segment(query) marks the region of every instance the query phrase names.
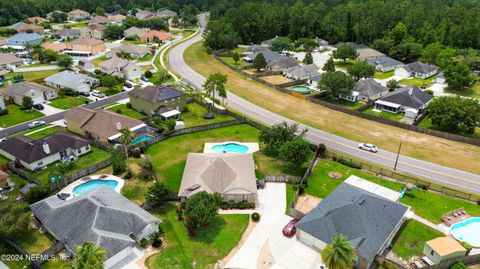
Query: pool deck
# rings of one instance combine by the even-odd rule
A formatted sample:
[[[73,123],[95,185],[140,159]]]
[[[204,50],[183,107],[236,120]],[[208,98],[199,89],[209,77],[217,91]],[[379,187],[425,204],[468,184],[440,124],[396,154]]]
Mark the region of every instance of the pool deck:
[[[78,186],[91,180],[114,180],[118,183],[114,190],[119,193],[125,184],[124,180],[116,176],[107,174],[105,175],[100,174],[98,175],[92,175],[84,177],[73,182],[68,185],[60,191],[59,190],[58,194],[62,193],[66,193],[71,195],[65,200],[67,200],[71,199],[75,197],[75,194],[73,193],[73,189]],[[104,178],[99,178],[103,176],[107,176]]]
[[[242,145],[248,147],[248,151],[244,153],[253,153],[259,151],[259,144],[257,143],[245,143],[233,141],[224,141],[226,142],[210,143],[205,143],[204,145],[204,149],[203,153],[218,153],[212,150],[213,147],[217,145],[229,144],[232,143]]]

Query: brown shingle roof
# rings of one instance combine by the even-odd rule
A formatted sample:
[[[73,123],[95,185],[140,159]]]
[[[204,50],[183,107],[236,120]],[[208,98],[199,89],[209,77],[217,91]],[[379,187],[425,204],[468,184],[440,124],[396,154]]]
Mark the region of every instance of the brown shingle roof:
[[[89,133],[94,134],[101,137],[110,137],[118,133],[117,122],[121,123],[120,124],[120,128],[132,128],[137,126],[143,124],[143,122],[139,120],[135,119],[107,110],[101,110],[95,111],[95,113],[82,127],[83,130]]]
[[[105,43],[101,40],[90,38],[80,38],[75,40],[71,42],[70,43],[70,44],[81,45],[93,46],[98,44]]]
[[[77,9],[73,10],[67,13],[72,14],[82,14],[89,13],[85,11],[80,9]]]
[[[60,52],[66,49],[66,47],[65,43],[58,43],[48,42],[44,42],[42,45],[43,48],[47,50],[52,50],[56,52]]]
[[[66,112],[65,117],[67,120],[71,120],[76,122],[80,122],[80,123],[84,122],[95,114],[96,113],[92,110],[86,108],[80,107],[74,107]]]

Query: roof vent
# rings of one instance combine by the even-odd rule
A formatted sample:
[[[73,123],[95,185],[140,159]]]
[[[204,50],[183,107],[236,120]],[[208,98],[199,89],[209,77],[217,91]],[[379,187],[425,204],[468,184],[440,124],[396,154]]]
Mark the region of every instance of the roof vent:
[[[199,184],[195,184],[191,186],[186,189],[187,191],[191,191],[190,192],[195,190],[201,187],[201,185]]]
[[[358,204],[361,205],[366,201],[364,200],[366,199],[362,198],[360,200],[359,198]]]

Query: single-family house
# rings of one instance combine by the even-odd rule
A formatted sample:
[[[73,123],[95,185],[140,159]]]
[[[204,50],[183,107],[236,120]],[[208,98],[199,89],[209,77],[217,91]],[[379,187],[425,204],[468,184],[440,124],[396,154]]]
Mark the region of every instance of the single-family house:
[[[184,93],[176,89],[168,87],[155,85],[157,86],[148,86],[144,88],[136,88],[128,93],[132,107],[133,108],[138,111],[150,115],[159,115],[165,120],[174,117],[176,118],[185,109],[187,101]]]
[[[314,64],[309,64],[307,65],[298,65],[287,69],[283,72],[286,77],[293,80],[298,80],[307,79],[318,74],[319,67]]]
[[[388,94],[389,90],[388,88],[382,85],[373,79],[369,78],[367,79],[363,79],[357,82],[354,88],[349,95],[344,94],[340,94],[338,98],[353,102],[358,102],[356,101],[367,102],[372,101],[377,99]]]
[[[61,53],[66,50],[67,47],[65,43],[57,42],[43,42],[41,46],[46,50],[51,50],[58,53]]]
[[[387,56],[383,56],[381,57],[371,58],[367,59],[368,64],[374,66],[376,71],[385,72],[393,71],[394,70],[402,66],[404,64],[403,63]]]
[[[317,37],[313,40],[317,43],[317,47],[314,49],[319,52],[320,52],[326,49],[329,45],[329,43],[325,40]]]
[[[398,67],[395,71],[395,75],[404,77],[408,78],[410,77],[414,77],[424,79],[431,77],[438,73],[438,68],[435,66],[430,65],[420,62],[415,62],[408,64]]]
[[[110,59],[103,62],[99,63],[99,69],[103,72],[111,75],[130,80],[133,80],[141,77],[143,72],[140,67],[136,65],[133,61],[126,60],[119,57],[115,55]]]
[[[104,42],[101,40],[90,38],[80,38],[72,41],[66,44],[67,48],[64,53],[76,57],[88,57],[96,55],[101,52],[107,51]]]
[[[126,53],[134,60],[142,58],[148,54],[149,54],[149,48],[145,46],[141,46],[132,44],[122,44],[121,46],[113,48],[112,50],[106,53],[106,57],[108,58],[112,58],[113,57],[118,56],[119,53]]]
[[[138,10],[135,15],[136,18],[140,20],[150,19],[151,18],[155,16],[155,13],[152,12],[147,10]]]
[[[170,39],[171,39],[171,34],[161,31],[153,30],[151,30],[146,33],[140,36],[138,36],[140,41],[143,42],[157,42],[162,43]]]
[[[172,17],[177,16],[177,13],[174,11],[168,9],[164,9],[164,10],[157,11],[155,16],[159,18],[168,18]]]
[[[27,96],[32,98],[33,104],[40,104],[53,99],[57,98],[58,94],[56,89],[39,84],[36,83],[23,81],[11,85],[0,91],[0,95],[2,95],[7,103],[14,103],[22,107],[23,102],[23,98]]]
[[[257,191],[255,171],[255,166],[252,154],[238,153],[189,153],[187,159],[178,195],[182,199],[187,199],[199,192],[205,191],[209,193],[218,193],[223,197],[224,201],[232,203],[244,202],[257,203]]]
[[[423,254],[431,261],[435,264],[438,264],[442,262],[447,260],[460,258],[467,255],[467,250],[458,242],[453,238],[448,236],[446,237],[440,237],[430,240],[426,242],[424,247]]]
[[[63,28],[65,29],[58,30],[54,32],[54,36],[61,39],[61,40],[65,40],[69,39],[78,38],[81,36],[81,30],[79,29],[73,29]]]
[[[104,33],[107,27],[101,24],[89,23],[85,28],[84,26],[81,30],[81,37],[85,38],[100,39],[104,39]]]
[[[95,71],[96,68],[92,61],[91,61],[87,59],[80,59],[78,62],[78,66],[81,71],[88,72],[90,73]]]
[[[288,69],[300,65],[296,62],[298,61],[293,57],[282,56],[282,57],[276,59],[269,62],[266,67],[267,70],[276,71],[281,71],[283,72]]]
[[[111,23],[115,24],[122,23],[127,17],[121,14],[110,14],[112,15],[108,15],[107,18],[110,19]]]
[[[365,269],[374,267],[376,254],[381,254],[391,245],[392,241],[404,222],[409,211],[409,207],[397,202],[399,193],[359,178],[355,177],[342,183],[313,209],[304,216],[296,225],[297,230],[296,235],[297,239],[305,244],[321,251],[331,242],[333,237],[338,234],[345,236],[356,250],[355,268]]]
[[[89,240],[106,251],[103,268],[107,269],[114,268],[119,268],[125,265],[125,261],[137,253],[143,253],[138,247],[141,239],[149,239],[152,234],[158,232],[160,220],[106,185],[103,185],[92,190],[68,200],[63,200],[54,195],[35,203],[31,207],[35,219],[40,222],[42,227],[57,240],[62,243],[69,252],[75,253],[75,247]]]
[[[120,137],[120,130],[123,128],[127,128],[134,133],[138,135],[146,132],[148,128],[144,122],[108,110],[100,109],[95,111],[84,107],[74,107],[66,112],[65,117],[68,130],[79,135],[90,137],[102,143],[108,143]]]
[[[357,51],[357,58],[360,60],[365,60],[373,58],[383,57],[386,55],[374,49],[370,48],[366,47],[368,48],[358,48]]]
[[[13,69],[16,67],[23,65],[23,59],[16,57],[14,54],[10,53],[1,53],[0,51],[0,70],[7,69]]]
[[[42,22],[47,22],[48,20],[44,18],[37,16],[34,17],[30,17],[25,20],[29,22],[30,23],[35,24],[44,23]]]
[[[0,189],[4,189],[10,187],[10,182],[9,175],[3,171],[1,169],[0,171]],[[1,198],[1,194],[0,196]]]
[[[276,35],[276,37],[266,40],[262,41],[260,45],[268,48],[271,46],[273,39],[274,41],[277,37]]]
[[[311,88],[318,89],[318,85],[323,75],[321,74],[316,74],[309,77],[306,82]]]
[[[43,41],[43,36],[37,33],[29,33],[23,32],[10,37],[6,40],[5,45],[10,48],[17,50],[24,50],[26,45],[28,44],[32,45],[39,44]]]
[[[88,23],[91,24],[100,24],[105,25],[111,23],[111,19],[108,18],[104,16],[97,15],[90,19]]]
[[[72,21],[76,21],[85,20],[89,18],[90,17],[90,13],[86,11],[80,9],[76,9],[69,12],[68,13],[68,20]]]
[[[247,46],[245,49],[245,54],[249,54],[253,53],[262,52],[267,50],[271,50],[267,47],[266,47],[259,45],[250,45],[252,46]]]
[[[426,93],[414,86],[407,86],[402,88],[398,89],[391,93],[387,95],[382,97],[376,101],[374,109],[378,110],[383,111],[394,113],[404,112],[409,114],[411,118],[415,118],[420,111],[424,110],[433,99],[434,98],[431,94]]]
[[[60,10],[57,10],[47,13],[46,18],[51,21],[53,18],[53,14],[56,13],[62,14],[66,14],[66,13]]]
[[[76,92],[80,93],[90,92],[91,88],[96,86],[100,83],[98,79],[89,76],[85,74],[76,73],[76,72],[68,70],[64,70],[64,71],[54,74],[44,79],[44,82],[48,85],[58,89],[65,88],[70,89]]]
[[[26,22],[18,22],[16,23],[11,25],[6,28],[11,29],[12,29],[17,31],[18,33],[30,31],[35,32],[39,34],[43,34],[44,32],[44,27],[38,25],[25,23]]]
[[[69,156],[73,156],[76,158],[91,151],[89,140],[87,140],[62,131],[60,131],[42,138],[35,140],[23,135],[6,139],[6,140],[0,143],[0,154],[13,161],[18,161],[21,165],[30,170],[34,170],[43,167],[60,160],[62,157]]]
[[[133,26],[124,31],[124,37],[132,37],[134,36],[139,37],[144,35],[148,32],[146,30]]]
[[[244,57],[243,58],[246,63],[253,63],[254,59],[256,58],[258,54],[262,53],[267,63],[268,65],[268,63],[281,57],[283,57],[277,52],[272,51],[268,49],[266,50],[257,52],[249,54]]]

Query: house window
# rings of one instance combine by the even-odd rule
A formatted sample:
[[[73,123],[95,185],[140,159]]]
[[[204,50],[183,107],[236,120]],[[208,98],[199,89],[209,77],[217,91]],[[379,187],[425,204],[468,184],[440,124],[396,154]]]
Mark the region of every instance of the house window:
[[[235,202],[234,196],[229,196],[228,199],[229,202],[231,203]]]
[[[43,165],[43,162],[41,161],[40,160],[37,164],[37,166],[39,166]]]
[[[247,195],[243,195],[242,198],[242,202],[248,202],[248,196]]]
[[[81,149],[78,149],[77,152],[79,154],[82,152]]]
[[[430,255],[434,256],[432,255],[434,255],[434,250],[431,250]]]
[[[86,147],[86,150],[89,150],[90,148],[90,146],[88,144]]]

